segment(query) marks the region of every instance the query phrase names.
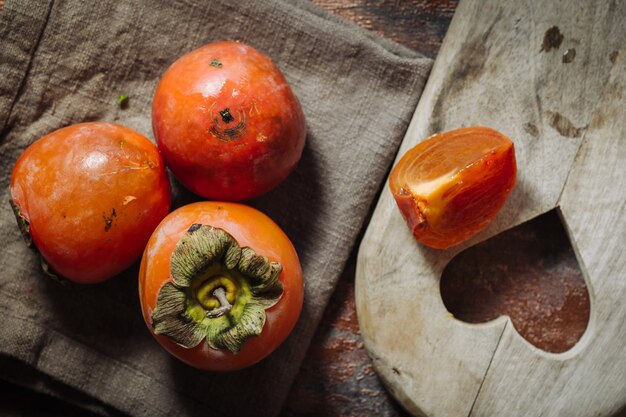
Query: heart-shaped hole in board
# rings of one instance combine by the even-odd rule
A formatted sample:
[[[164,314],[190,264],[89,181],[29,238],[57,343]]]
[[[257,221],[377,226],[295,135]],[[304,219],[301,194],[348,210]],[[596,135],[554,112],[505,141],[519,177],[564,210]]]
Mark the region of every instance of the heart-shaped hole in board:
[[[574,346],[582,336],[589,322],[590,302],[588,289],[570,242],[556,210],[547,213],[485,241],[460,253],[452,259],[443,272],[440,285],[442,298],[447,309],[457,319],[471,323],[483,323],[504,315],[509,317],[519,334],[531,344],[545,351],[555,353],[565,352]]]

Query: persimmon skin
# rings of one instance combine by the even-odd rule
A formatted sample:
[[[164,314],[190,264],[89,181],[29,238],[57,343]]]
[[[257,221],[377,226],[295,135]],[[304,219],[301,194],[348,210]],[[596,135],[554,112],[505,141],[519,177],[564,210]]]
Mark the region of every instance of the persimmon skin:
[[[142,260],[139,275],[139,294],[143,316],[149,330],[166,351],[185,363],[196,368],[211,371],[230,371],[245,368],[265,358],[285,340],[295,325],[302,309],[304,288],[300,263],[296,252],[289,239],[276,223],[263,213],[251,207],[239,203],[206,201],[186,205],[170,213],[155,230],[146,247]],[[283,268],[280,279],[284,287],[284,292],[277,304],[266,310],[266,322],[260,335],[249,339],[245,342],[240,352],[234,353],[221,349],[213,349],[204,341],[194,348],[188,349],[177,344],[167,336],[155,335],[153,331],[151,315],[155,308],[159,291],[164,283],[172,281],[170,270],[171,256],[178,242],[192,224],[203,224],[223,229],[234,237],[241,247],[247,246],[255,250],[258,255],[265,256],[271,261],[281,262]]]
[[[18,159],[12,172],[10,190],[13,202],[18,206],[20,214],[28,221],[33,243],[55,273],[77,283],[93,284],[111,278],[130,266],[141,254],[152,231],[170,210],[170,186],[163,161],[155,145],[142,135],[129,128],[114,123],[92,122],[72,125],[53,132],[30,145]]]
[[[241,201],[266,193],[282,182],[295,167],[303,151],[306,134],[306,124],[300,104],[283,75],[270,59],[250,46],[237,42],[224,41],[208,44],[181,57],[168,68],[158,84],[153,100],[152,119],[155,138],[168,166],[181,183],[193,192],[210,200]]]
[[[445,249],[457,245],[470,238],[491,223],[506,201],[516,182],[516,162],[514,146],[511,140],[493,129],[478,126],[459,129],[435,135],[418,144],[404,155],[392,171],[389,181],[390,189],[403,216],[416,240],[428,246],[439,249]],[[421,169],[426,172],[437,171],[437,162],[428,161],[429,157],[434,159],[444,158],[448,166],[435,173],[432,178],[423,179],[424,183],[436,179],[437,175],[444,175],[455,161],[466,161],[467,165],[459,167],[449,181],[443,181],[439,188],[432,192],[430,198],[413,191],[407,179],[413,177],[412,182],[419,184],[421,172],[419,162],[433,164],[432,170]],[[447,147],[459,154],[446,157],[442,150]],[[464,151],[470,156],[458,155]]]

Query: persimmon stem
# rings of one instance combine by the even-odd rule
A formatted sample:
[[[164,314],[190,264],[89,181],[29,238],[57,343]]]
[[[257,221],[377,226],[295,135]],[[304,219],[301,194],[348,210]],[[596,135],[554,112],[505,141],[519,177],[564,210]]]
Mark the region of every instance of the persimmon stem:
[[[228,312],[232,309],[232,305],[228,301],[226,297],[226,292],[224,288],[220,286],[220,287],[216,288],[212,293],[215,298],[217,298],[220,303],[220,307],[214,309],[206,312],[206,316],[209,318],[216,318],[222,316]]]

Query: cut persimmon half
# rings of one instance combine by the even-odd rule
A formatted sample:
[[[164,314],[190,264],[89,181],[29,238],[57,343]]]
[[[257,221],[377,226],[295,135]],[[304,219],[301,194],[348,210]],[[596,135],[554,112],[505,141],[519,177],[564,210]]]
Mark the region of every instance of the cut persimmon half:
[[[502,207],[516,182],[516,162],[513,142],[501,133],[486,127],[468,127],[437,134],[423,141],[408,151],[392,170],[389,181],[390,188],[401,212],[416,240],[433,248],[445,249],[465,241],[487,226],[495,217]]]

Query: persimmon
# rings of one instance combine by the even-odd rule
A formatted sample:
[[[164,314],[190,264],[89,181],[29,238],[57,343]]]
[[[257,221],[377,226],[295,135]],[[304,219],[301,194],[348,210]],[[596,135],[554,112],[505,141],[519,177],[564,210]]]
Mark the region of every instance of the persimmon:
[[[415,238],[427,246],[443,249],[459,244],[476,234],[493,220],[504,204],[516,181],[516,162],[513,142],[501,133],[486,127],[468,127],[435,135],[423,141],[404,154],[392,171],[389,180],[389,186],[401,212]]]
[[[163,161],[155,145],[142,135],[129,128],[113,123],[93,122],[73,125],[54,131],[30,145],[18,159],[12,172],[10,189],[13,207],[27,242],[32,243],[41,254],[45,270],[78,283],[97,283],[112,277],[128,267],[140,256],[153,230],[168,213],[170,206],[170,186]]]
[[[208,199],[217,200],[239,201],[251,198],[267,192],[279,184],[294,169],[302,154],[306,133],[305,119],[299,102],[283,75],[268,57],[244,43],[224,41],[208,44],[181,57],[166,70],[159,82],[154,95],[152,113],[153,131],[159,147],[168,166],[181,183],[193,192]]]
[[[149,330],[164,349],[182,361],[196,368],[215,371],[235,370],[249,366],[263,359],[278,347],[289,334],[297,322],[303,304],[303,289],[302,272],[297,253],[286,234],[267,216],[254,208],[237,203],[204,201],[184,206],[170,213],[155,230],[147,245],[142,259],[139,276],[139,292],[143,316]]]

